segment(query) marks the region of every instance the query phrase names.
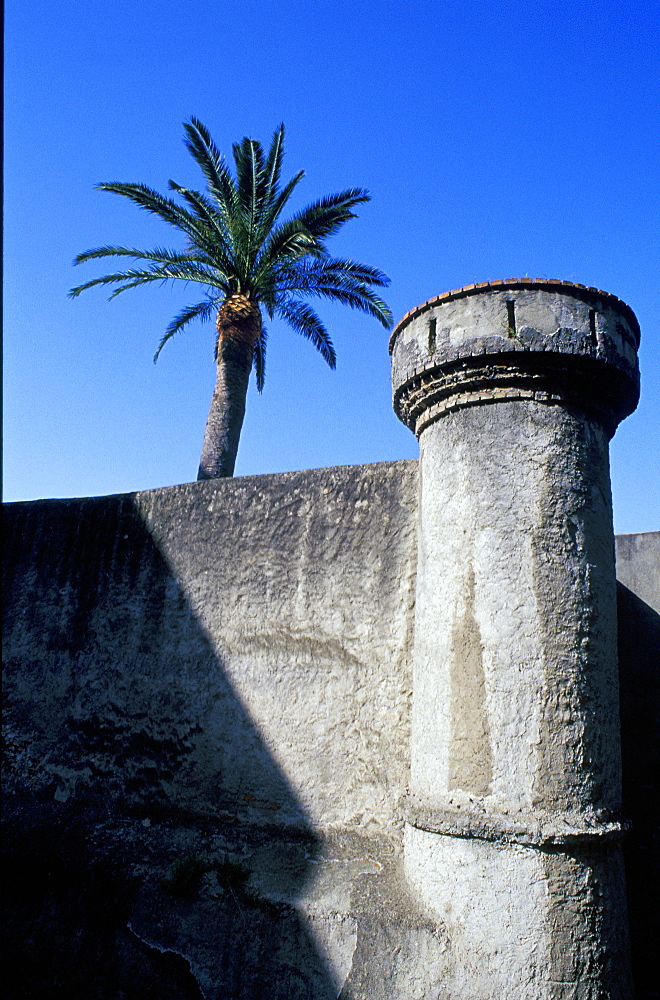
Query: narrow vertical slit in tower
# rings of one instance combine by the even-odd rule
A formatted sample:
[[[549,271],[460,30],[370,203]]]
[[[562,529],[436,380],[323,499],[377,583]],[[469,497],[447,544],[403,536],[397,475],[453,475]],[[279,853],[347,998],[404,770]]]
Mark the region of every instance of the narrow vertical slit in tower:
[[[591,343],[593,347],[597,347],[598,345],[596,329],[596,314],[595,310],[591,309],[589,311],[589,323],[590,335]]]
[[[428,324],[428,350],[431,355],[435,351],[436,343],[436,318],[430,318]]]
[[[516,337],[516,331],[515,308],[515,302],[512,300],[507,300],[506,303],[507,308],[508,330],[508,337]]]

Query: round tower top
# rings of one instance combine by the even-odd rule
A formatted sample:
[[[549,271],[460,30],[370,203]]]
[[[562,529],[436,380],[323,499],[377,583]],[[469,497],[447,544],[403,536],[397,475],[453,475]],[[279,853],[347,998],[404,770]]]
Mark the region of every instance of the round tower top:
[[[588,411],[603,422],[611,435],[620,421],[635,409],[639,395],[638,349],[640,337],[639,324],[631,308],[615,296],[591,287],[550,279],[512,279],[474,284],[443,293],[408,312],[395,327],[390,341],[395,412],[416,433],[451,409],[502,400],[532,398],[539,402],[569,404]]]
[[[468,296],[479,295],[489,291],[497,292],[526,289],[553,291],[569,295],[587,302],[599,300],[608,302],[628,319],[638,349],[640,338],[640,327],[632,308],[623,301],[612,294],[591,286],[587,286],[558,279],[511,278],[471,284],[442,293],[420,304],[407,312],[393,328],[389,343],[389,353],[392,354],[396,338],[402,329],[411,321],[439,304]]]

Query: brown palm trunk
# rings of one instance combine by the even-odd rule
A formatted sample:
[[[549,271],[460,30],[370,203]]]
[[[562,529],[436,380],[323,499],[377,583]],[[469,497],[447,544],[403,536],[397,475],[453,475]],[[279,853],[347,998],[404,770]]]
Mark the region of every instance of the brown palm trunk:
[[[197,480],[226,477],[233,475],[245,410],[246,398],[253,358],[254,347],[262,328],[259,306],[243,295],[235,294],[228,298],[219,309],[217,317],[217,328],[218,332],[216,381],[207,420]]]

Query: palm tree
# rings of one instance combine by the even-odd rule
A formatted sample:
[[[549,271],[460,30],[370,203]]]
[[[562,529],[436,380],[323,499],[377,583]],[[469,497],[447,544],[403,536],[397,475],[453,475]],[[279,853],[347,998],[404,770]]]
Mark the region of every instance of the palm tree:
[[[259,393],[264,383],[267,334],[262,314],[284,319],[300,334],[311,341],[331,368],[335,368],[336,357],[332,342],[321,320],[305,299],[324,296],[372,315],[386,327],[392,326],[390,309],[373,290],[390,282],[381,271],[355,261],[330,257],[325,241],[355,215],[353,208],[371,197],[364,189],[351,189],[322,198],[283,222],[279,216],[304,174],[302,170],[281,187],[280,182],[285,130],[282,124],[274,134],[267,155],[259,142],[246,137],[233,146],[236,176],[231,173],[205,126],[194,117],[184,128],[186,146],[205,176],[207,191],[203,194],[169,181],[169,188],[182,198],[185,207],[142,184],[106,183],[97,187],[123,196],[183,232],[187,242],[182,252],[158,247],[148,251],[118,246],[105,246],[79,254],[74,264],[102,257],[130,257],[137,263],[131,268],[86,282],[70,290],[71,298],[96,285],[118,283],[110,298],[139,285],[173,279],[204,285],[205,299],[184,309],[168,326],[155,354],[155,362],[167,341],[194,319],[209,320],[215,312],[217,333],[215,348],[217,377],[205,431],[198,480],[233,475],[250,374],[253,366]]]

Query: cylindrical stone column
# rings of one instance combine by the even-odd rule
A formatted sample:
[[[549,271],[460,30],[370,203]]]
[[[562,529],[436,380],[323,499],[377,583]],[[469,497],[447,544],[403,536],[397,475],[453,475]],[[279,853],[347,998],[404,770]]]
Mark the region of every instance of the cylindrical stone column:
[[[438,296],[406,315],[392,333],[394,408],[420,440],[419,554],[414,647],[410,793],[408,797],[405,866],[410,885],[447,931],[447,976],[437,986],[443,999],[488,1000],[598,1000],[631,997],[621,839],[622,833],[615,576],[608,443],[620,420],[635,409],[639,392],[637,357],[639,326],[631,308],[607,293],[566,282],[517,280],[477,284]]]

